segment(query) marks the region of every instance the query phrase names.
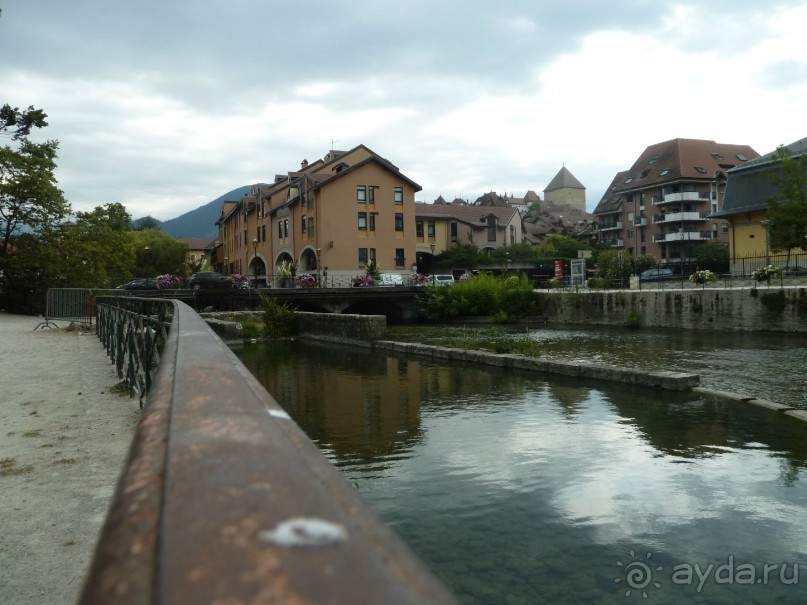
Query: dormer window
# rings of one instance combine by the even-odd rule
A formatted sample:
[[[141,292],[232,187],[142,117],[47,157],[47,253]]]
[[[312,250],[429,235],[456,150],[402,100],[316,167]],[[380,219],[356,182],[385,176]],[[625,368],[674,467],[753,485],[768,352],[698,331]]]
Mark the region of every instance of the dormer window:
[[[719,161],[723,160],[723,156],[721,154],[713,152],[712,154],[711,152],[712,157],[716,160]]]
[[[705,168],[701,166],[695,166],[695,170],[700,173],[702,174],[706,174],[706,172],[707,172]]]
[[[660,172],[660,176],[665,176],[669,173],[670,169],[669,168],[665,168]]]
[[[746,156],[742,154],[737,154],[736,156],[739,160],[744,162],[748,160]]]
[[[633,177],[631,176],[626,178],[625,183],[628,184],[632,182],[633,181]]]
[[[656,164],[658,162],[659,158],[658,156],[654,156],[649,160],[649,164],[652,165]]]

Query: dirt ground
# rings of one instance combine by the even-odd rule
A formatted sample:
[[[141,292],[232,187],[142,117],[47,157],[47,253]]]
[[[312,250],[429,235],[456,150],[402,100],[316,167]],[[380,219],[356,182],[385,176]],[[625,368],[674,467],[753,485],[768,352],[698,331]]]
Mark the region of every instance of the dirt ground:
[[[0,313],[0,603],[17,605],[38,604],[56,605],[76,603],[93,550],[140,414],[138,400],[110,391],[119,381],[103,347],[94,333],[69,328],[65,322],[57,322],[60,329],[35,329],[41,318]]]

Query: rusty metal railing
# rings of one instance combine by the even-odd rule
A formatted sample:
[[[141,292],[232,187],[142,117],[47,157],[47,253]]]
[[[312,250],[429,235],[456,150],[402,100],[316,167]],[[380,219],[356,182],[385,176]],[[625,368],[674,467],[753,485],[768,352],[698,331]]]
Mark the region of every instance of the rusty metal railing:
[[[229,349],[190,307],[177,301],[164,301],[171,307],[169,327],[153,382],[80,598],[80,604],[134,604],[265,603],[402,604],[455,603],[454,598],[384,524]],[[99,300],[99,306],[120,306],[123,299]],[[109,313],[125,323],[124,313]]]

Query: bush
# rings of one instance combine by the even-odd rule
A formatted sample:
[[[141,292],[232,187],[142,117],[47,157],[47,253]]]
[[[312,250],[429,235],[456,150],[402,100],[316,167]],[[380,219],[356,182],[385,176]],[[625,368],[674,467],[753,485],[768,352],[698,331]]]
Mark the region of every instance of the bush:
[[[263,311],[264,331],[267,338],[278,338],[289,337],[296,333],[295,308],[289,305],[282,305],[270,298],[262,295],[260,298]]]
[[[533,291],[532,285],[525,275],[521,274],[502,276],[494,276],[487,274],[481,274],[474,279],[462,280],[448,287],[428,286],[418,298],[417,303],[418,314],[423,320],[434,321],[464,316],[492,316],[500,323],[537,313],[537,300]]]

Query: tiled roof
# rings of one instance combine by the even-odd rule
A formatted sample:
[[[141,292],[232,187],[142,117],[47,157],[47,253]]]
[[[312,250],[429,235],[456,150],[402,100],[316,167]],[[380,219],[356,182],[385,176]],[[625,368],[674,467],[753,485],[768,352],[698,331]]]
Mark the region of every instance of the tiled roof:
[[[543,191],[545,193],[565,188],[578,189],[586,189],[582,184],[564,165]]]
[[[760,156],[754,149],[746,145],[721,144],[710,140],[688,139],[678,138],[648,146],[626,173],[621,182],[615,184],[615,192],[629,191],[657,186],[661,184],[682,179],[693,180],[712,180],[719,174]]]
[[[518,210],[508,206],[487,206],[465,205],[443,205],[415,203],[415,217],[431,218],[452,219],[480,227],[484,226],[484,219],[492,214],[496,216],[500,224],[511,221],[514,215],[518,216]]]

